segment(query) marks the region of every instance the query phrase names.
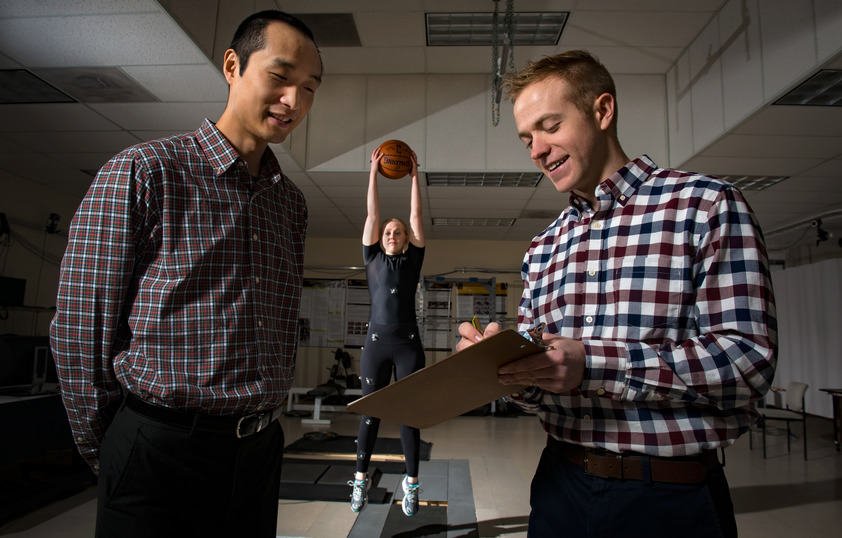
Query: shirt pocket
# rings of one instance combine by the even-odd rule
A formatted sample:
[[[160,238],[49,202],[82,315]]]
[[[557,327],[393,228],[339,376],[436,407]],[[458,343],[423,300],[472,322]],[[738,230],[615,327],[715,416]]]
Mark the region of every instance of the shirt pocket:
[[[685,305],[691,281],[686,274],[686,268],[682,259],[668,256],[650,255],[623,259],[620,267],[614,269],[613,294],[618,329],[627,333],[624,337],[640,341],[670,338],[670,331],[679,329],[683,323],[682,318],[689,314]]]

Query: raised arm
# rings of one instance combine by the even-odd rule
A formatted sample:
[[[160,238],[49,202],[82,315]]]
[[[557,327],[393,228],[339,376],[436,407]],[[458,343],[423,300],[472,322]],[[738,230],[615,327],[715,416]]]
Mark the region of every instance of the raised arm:
[[[375,244],[380,240],[379,233],[380,214],[378,189],[377,180],[378,166],[381,155],[379,146],[372,153],[370,164],[370,174],[367,198],[367,215],[364,227],[362,239],[362,243],[367,246]]]
[[[425,239],[423,225],[423,217],[422,204],[418,172],[417,156],[413,150],[412,155],[411,186],[411,198],[410,217],[409,224],[410,228],[409,233],[409,241],[417,247],[425,247]]]

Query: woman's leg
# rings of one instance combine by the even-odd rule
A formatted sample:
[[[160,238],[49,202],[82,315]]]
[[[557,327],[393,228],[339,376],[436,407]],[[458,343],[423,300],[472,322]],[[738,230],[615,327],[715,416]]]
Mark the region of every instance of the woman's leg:
[[[422,345],[415,330],[414,335],[407,343],[395,346],[394,360],[396,380],[399,380],[425,367],[425,357]],[[406,462],[406,470],[410,483],[417,483],[420,454],[420,430],[401,424],[400,429],[401,440]]]

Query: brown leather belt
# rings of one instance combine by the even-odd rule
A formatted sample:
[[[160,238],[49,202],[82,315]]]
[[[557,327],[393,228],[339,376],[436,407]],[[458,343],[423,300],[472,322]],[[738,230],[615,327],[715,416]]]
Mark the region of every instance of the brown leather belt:
[[[548,436],[547,447],[553,452],[560,455],[570,462],[584,469],[586,474],[606,478],[637,480],[643,480],[644,456],[639,454],[620,454],[598,449],[592,449],[577,445],[556,440],[553,436]],[[708,450],[698,455],[672,458],[648,456],[651,481],[656,482],[691,484],[701,483],[707,478],[709,471],[720,466],[715,450]]]

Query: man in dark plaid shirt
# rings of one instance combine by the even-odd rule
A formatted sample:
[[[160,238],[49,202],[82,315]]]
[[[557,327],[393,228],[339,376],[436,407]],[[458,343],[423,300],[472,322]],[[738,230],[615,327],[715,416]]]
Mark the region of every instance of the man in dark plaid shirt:
[[[253,14],[240,25],[224,58],[223,71],[230,88],[227,106],[216,124],[206,120],[196,132],[140,144],[125,150],[103,166],[74,217],[63,263],[51,339],[66,409],[78,448],[99,478],[97,536],[275,536],[284,435],[277,419],[292,381],[308,210],[302,192],[283,174],[269,144],[282,142],[309,112],[322,76],[321,58],[310,30],[297,19],[278,11]]]
[[[613,80],[603,65],[585,51],[572,51],[532,62],[507,82],[518,132],[536,164],[561,192],[569,192],[569,207],[531,243],[522,267],[524,290],[519,309],[518,330],[524,334],[535,327],[544,330],[539,339],[548,349],[499,368],[501,383],[528,387],[513,398],[537,414],[549,437],[531,486],[529,537],[736,536],[737,531],[728,486],[716,449],[727,447],[750,428],[753,417],[752,403],[766,394],[773,377],[777,353],[777,322],[768,261],[759,225],[739,190],[716,178],[658,167],[645,155],[630,161],[620,146],[616,133],[617,105]],[[460,350],[483,336],[469,324],[462,324]],[[488,325],[485,336],[500,330],[496,324]]]

